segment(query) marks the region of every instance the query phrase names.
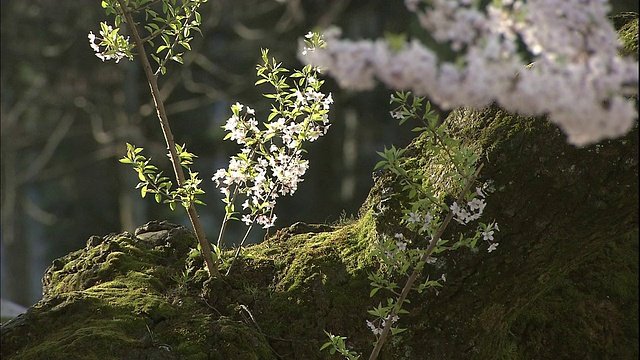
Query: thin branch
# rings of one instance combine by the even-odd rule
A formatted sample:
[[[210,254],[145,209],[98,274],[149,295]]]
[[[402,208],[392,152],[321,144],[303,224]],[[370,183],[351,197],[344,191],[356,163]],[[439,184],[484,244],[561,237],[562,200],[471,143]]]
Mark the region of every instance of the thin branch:
[[[82,170],[91,165],[106,159],[116,157],[121,152],[121,147],[115,144],[112,145],[104,146],[88,154],[83,154],[83,157],[78,157],[73,160],[61,165],[47,167],[37,173],[36,176],[30,179],[25,179],[23,183],[27,181],[30,183],[34,183],[47,181],[65,176],[73,172]],[[23,180],[22,175],[17,180]]]
[[[242,248],[255,222],[255,218],[254,220],[248,228],[239,246],[236,251],[232,260],[224,276],[228,276],[235,260],[239,255]]]
[[[220,232],[217,241],[217,246],[221,248],[221,242],[224,236],[226,229],[227,224],[230,219],[229,215],[226,211],[226,208],[225,211],[225,215],[222,223]],[[229,204],[233,204],[238,193],[238,185],[236,185],[235,189],[234,187],[234,192],[230,200]]]
[[[155,75],[158,75],[161,71],[162,68],[164,68],[171,56],[173,50],[177,45],[181,37],[181,32],[180,32],[176,34],[174,41],[170,48],[169,48],[165,57],[159,65],[158,69],[156,70]],[[191,14],[187,17],[186,17],[183,25],[182,28],[184,28],[189,24],[191,20],[191,15],[192,17],[195,12],[192,8]],[[181,8],[185,11],[185,15],[186,13],[186,5]]]
[[[156,108],[161,127],[169,152],[172,165],[175,173],[178,186],[182,186],[185,181],[184,173],[176,149],[174,137],[171,131],[163,102],[160,96],[160,92],[158,86],[158,79],[157,75],[153,73],[143,43],[130,13],[125,11],[126,7],[125,0],[117,0],[130,31],[133,39],[138,50],[144,71],[150,87],[150,91]],[[220,275],[216,265],[213,261],[210,244],[207,240],[194,204],[192,202],[187,210],[187,212],[196,234],[208,270],[211,275]]]
[[[25,182],[36,176],[45,166],[51,158],[61,142],[65,137],[74,121],[73,115],[66,114],[60,121],[48,139],[44,147],[36,159],[30,165],[24,174],[19,177],[19,182]]]
[[[407,281],[395,305],[392,309],[389,315],[389,319],[385,324],[384,328],[368,360],[376,360],[382,347],[387,339],[391,329],[393,322],[391,319],[400,311],[405,300],[420,272],[420,266],[416,266]],[[438,242],[454,215],[453,211],[450,210],[446,217],[431,241],[418,263],[421,264],[426,264],[435,249]],[[458,197],[457,202],[461,203],[468,192],[469,192],[475,180],[479,174],[484,164],[480,164],[472,176],[468,180],[465,187]]]
[[[45,77],[39,74],[36,78],[25,92],[9,110],[6,114],[3,108],[0,124],[2,132],[8,131],[13,126],[18,123],[19,118],[23,112],[30,108],[33,100],[39,96],[47,82]]]

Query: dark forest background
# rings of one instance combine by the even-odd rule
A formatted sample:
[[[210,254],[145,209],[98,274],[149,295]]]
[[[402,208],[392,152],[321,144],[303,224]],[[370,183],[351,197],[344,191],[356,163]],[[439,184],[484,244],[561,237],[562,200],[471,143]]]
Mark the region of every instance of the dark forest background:
[[[137,61],[101,62],[88,45],[87,32],[98,33],[100,21],[108,21],[98,1],[5,0],[1,1],[1,195],[2,207],[1,238],[1,296],[27,307],[41,298],[41,277],[51,260],[83,247],[88,236],[130,231],[154,218],[189,225],[187,216],[180,208],[174,212],[150,199],[141,199],[135,187],[138,178],[131,168],[118,162],[128,142],[144,147],[155,163],[171,174],[166,149],[144,77]],[[224,141],[221,126],[230,115],[229,106],[237,101],[250,106],[266,117],[270,103],[260,95],[267,87],[254,87],[256,63],[260,60],[260,48],[266,48],[289,69],[301,66],[296,56],[298,40],[311,29],[338,25],[346,38],[377,38],[387,33],[421,33],[418,24],[401,1],[298,0],[282,1],[247,0],[231,1],[210,0],[201,8],[203,37],[196,35],[184,65],[172,64],[160,83],[176,140],[198,155],[194,168],[202,177],[207,206],[198,208],[209,239],[216,238],[224,212],[219,193],[210,179],[216,169],[227,166],[228,157],[238,150],[234,143]],[[331,91],[335,100],[330,116],[333,125],[327,135],[308,147],[309,170],[294,197],[279,199],[277,229],[295,222],[332,222],[356,214],[372,183],[371,172],[384,145],[404,146],[412,139],[409,127],[400,127],[388,116],[390,91],[381,87],[367,92],[355,93],[338,89],[332,79],[326,79],[325,92]],[[639,10],[636,1],[614,1],[613,13]],[[244,228],[236,223],[225,238],[230,245],[238,240]],[[254,230],[252,242],[260,241],[265,233]]]

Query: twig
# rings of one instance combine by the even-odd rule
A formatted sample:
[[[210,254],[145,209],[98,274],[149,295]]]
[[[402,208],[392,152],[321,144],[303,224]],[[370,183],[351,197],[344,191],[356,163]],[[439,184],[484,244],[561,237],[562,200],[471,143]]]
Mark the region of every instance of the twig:
[[[255,221],[255,218],[254,220],[248,228],[238,248],[235,253],[233,258],[224,276],[228,276],[235,260],[238,256],[252,228]]]
[[[240,309],[245,311],[248,314],[251,321],[261,335],[265,337],[265,338],[268,337],[262,330],[250,311],[245,305],[241,304],[240,305]],[[277,353],[269,343],[267,343],[267,344],[273,353],[280,359],[284,359],[281,355]],[[286,339],[276,339],[278,340],[282,340],[287,341]],[[243,316],[245,319],[246,322],[246,317]],[[239,313],[242,315],[242,312]]]
[[[420,267],[416,265],[416,267],[408,279],[395,305],[392,309],[389,315],[389,319],[385,324],[384,328],[368,360],[376,360],[382,347],[387,339],[393,322],[391,319],[400,311],[405,300],[415,281],[420,273]],[[453,211],[450,210],[431,241],[425,252],[420,259],[419,263],[425,264],[435,249],[437,243],[440,239],[446,228],[454,215]],[[464,189],[459,195],[457,199],[458,204],[462,201],[473,184],[484,164],[481,164],[474,173],[468,180]]]

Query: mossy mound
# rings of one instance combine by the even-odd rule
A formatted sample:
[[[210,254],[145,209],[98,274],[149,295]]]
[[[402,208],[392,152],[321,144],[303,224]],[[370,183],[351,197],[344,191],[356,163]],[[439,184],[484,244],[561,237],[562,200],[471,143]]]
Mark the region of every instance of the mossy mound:
[[[497,190],[490,195],[485,217],[500,221],[499,248],[495,253],[460,251],[443,256],[431,275],[447,274],[447,283],[437,296],[433,292],[412,296],[411,314],[401,319],[409,331],[395,338],[383,355],[385,359],[466,358],[489,359],[636,358],[638,354],[638,137],[637,128],[625,138],[578,150],[566,144],[563,134],[543,120],[514,117],[494,107],[478,112],[461,110],[453,113],[448,124],[463,138],[480,144],[485,150],[483,180],[492,179]],[[230,277],[208,280],[201,258],[189,254],[196,242],[192,234],[180,226],[151,222],[135,232],[88,239],[87,247],[55,261],[44,276],[44,299],[23,315],[2,326],[2,358],[15,359],[317,359],[330,357],[318,349],[326,339],[323,330],[349,336],[349,344],[366,352],[373,339],[364,322],[367,310],[382,299],[370,299],[368,273],[372,264],[368,256],[379,232],[392,233],[397,225],[397,207],[388,192],[395,182],[387,174],[378,179],[358,219],[339,226],[297,224],[282,230],[266,242],[246,248],[233,266]],[[420,140],[411,145],[413,156],[421,158]],[[381,201],[389,210],[380,212]]]
[[[526,359],[565,359],[634,358],[638,356],[638,125],[624,138],[581,149],[567,145],[565,136],[556,128],[543,119],[517,117],[492,106],[481,111],[457,110],[448,119],[449,127],[462,138],[480,145],[484,150],[484,167],[479,180],[494,182],[496,189],[489,197],[484,217],[498,220],[501,232],[496,233],[500,246],[495,253],[462,251],[442,257],[439,272],[447,273],[447,283],[438,296],[429,295],[415,299],[410,322],[414,323],[404,341],[394,352],[415,356],[418,352],[427,358]],[[464,229],[453,227],[451,232]]]
[[[195,237],[183,227],[160,222],[151,222],[135,231],[137,235],[126,233],[101,237],[94,236],[89,239],[85,248],[54,261],[43,277],[43,299],[24,314],[2,326],[2,358],[21,359],[267,359],[273,358],[267,342],[261,334],[247,324],[222,316],[212,314],[212,310],[189,287],[188,281],[193,283],[204,277],[203,269],[189,277],[182,274],[195,261],[189,257],[190,248],[195,244]]]

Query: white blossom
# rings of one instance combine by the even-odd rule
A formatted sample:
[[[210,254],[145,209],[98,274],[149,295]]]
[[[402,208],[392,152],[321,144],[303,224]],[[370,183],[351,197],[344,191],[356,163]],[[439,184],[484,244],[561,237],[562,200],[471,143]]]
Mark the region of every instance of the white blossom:
[[[407,243],[405,242],[399,241],[395,243],[399,251],[405,251],[407,246]]]
[[[494,102],[509,111],[527,116],[548,115],[549,120],[560,127],[568,136],[568,142],[580,147],[627,134],[637,119],[634,96],[638,94],[638,62],[630,57],[623,58],[618,55],[619,44],[615,30],[607,17],[610,10],[607,0],[512,0],[489,3],[484,9],[476,8],[470,0],[431,0],[423,11],[416,0],[405,0],[406,7],[415,13],[420,23],[435,40],[451,44],[453,50],[460,54],[456,63],[444,61],[432,50],[416,40],[409,41],[400,51],[391,47],[386,40],[339,40],[339,31],[325,32],[326,46],[306,54],[302,61],[324,68],[342,87],[358,90],[372,89],[376,78],[392,89],[411,90],[417,96],[426,96],[445,110],[460,107],[482,108]],[[533,57],[533,63],[518,50],[519,42],[523,43]]]
[[[223,200],[227,205],[236,197],[229,194],[245,194],[247,198],[242,204],[242,210],[248,212],[240,218],[247,226],[255,222],[265,228],[272,227],[278,216],[273,212],[278,196],[294,194],[309,166],[309,161],[302,158],[302,147],[304,142],[312,141],[325,134],[330,125],[328,117],[326,113],[333,102],[331,94],[326,95],[316,90],[310,84],[308,88],[292,92],[294,99],[293,104],[286,105],[292,114],[302,112],[304,116],[278,117],[276,121],[264,122],[262,130],[255,118],[255,110],[247,106],[244,114],[245,105],[237,102],[231,106],[232,114],[222,128],[229,133],[225,137],[244,146],[239,154],[231,158],[227,169],[219,169],[212,178],[216,185],[225,196]],[[307,83],[318,86],[316,76],[307,74]]]
[[[416,223],[420,221],[420,216],[419,214],[414,212],[410,212],[408,215],[407,221],[410,223]]]
[[[100,37],[97,36],[90,31],[88,37],[91,48],[95,51],[95,56],[102,60],[103,62],[108,60],[115,59],[116,64],[123,58],[128,57],[133,61],[133,57],[122,51],[123,46],[129,47],[130,37],[125,38],[121,35],[117,34],[113,37],[113,27],[104,23],[101,23],[101,29],[99,33]],[[105,47],[105,50],[101,49],[101,45]],[[99,44],[95,42],[99,40]]]
[[[368,320],[366,320],[366,323],[369,328],[370,328],[374,335],[378,335],[382,334],[383,329],[379,327],[378,327],[372,322]]]

